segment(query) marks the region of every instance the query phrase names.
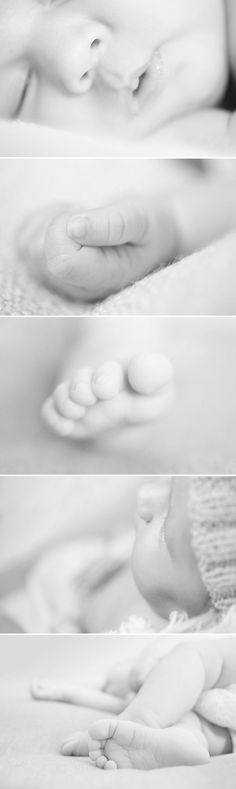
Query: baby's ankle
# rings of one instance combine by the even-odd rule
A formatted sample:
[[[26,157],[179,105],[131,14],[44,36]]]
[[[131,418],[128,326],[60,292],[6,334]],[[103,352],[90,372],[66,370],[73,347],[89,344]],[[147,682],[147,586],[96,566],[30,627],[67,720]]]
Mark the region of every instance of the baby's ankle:
[[[146,727],[153,728],[162,728],[159,720],[157,714],[139,705],[131,703],[118,717],[123,720],[128,720]]]

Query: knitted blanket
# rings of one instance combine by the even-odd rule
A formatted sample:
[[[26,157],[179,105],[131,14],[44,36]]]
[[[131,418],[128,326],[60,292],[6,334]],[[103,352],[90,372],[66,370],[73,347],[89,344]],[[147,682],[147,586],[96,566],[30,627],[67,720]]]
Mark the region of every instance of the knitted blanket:
[[[232,277],[232,265],[235,260],[236,234],[233,233],[205,249],[148,276],[117,294],[93,305],[70,300],[51,291],[42,284],[33,279],[23,261],[14,259],[7,246],[4,253],[2,244],[0,268],[0,315],[10,316],[15,315],[25,316],[30,315],[60,315],[64,316],[85,315],[172,315],[206,314],[215,315],[221,314],[230,315],[235,313],[236,303],[236,273]]]

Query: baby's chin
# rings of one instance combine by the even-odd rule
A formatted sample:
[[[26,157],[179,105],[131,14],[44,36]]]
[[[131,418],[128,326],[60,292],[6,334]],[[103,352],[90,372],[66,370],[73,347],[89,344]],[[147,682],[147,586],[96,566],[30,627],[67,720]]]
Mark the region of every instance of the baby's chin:
[[[114,149],[120,145],[126,143],[132,147],[132,142],[141,142],[155,135],[157,122],[154,118],[159,116],[155,110],[155,100],[151,110],[148,103],[134,112],[125,107],[118,94],[114,92],[104,95],[104,100],[91,91],[84,95],[64,100],[59,97],[48,103],[38,117],[32,119],[38,124],[55,128],[62,131],[77,134],[89,140],[94,139],[94,146],[109,144]]]

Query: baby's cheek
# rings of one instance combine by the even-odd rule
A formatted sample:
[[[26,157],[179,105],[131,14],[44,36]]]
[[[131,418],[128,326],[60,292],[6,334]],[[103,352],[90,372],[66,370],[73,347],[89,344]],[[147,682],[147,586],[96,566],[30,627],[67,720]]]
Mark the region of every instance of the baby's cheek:
[[[67,226],[71,213],[67,212],[59,215],[52,221],[47,230],[45,240],[45,254],[46,264],[50,274],[61,277],[69,274],[72,269],[79,251],[80,250],[80,246],[70,239],[67,233]]]
[[[163,63],[163,90],[173,96],[173,112],[178,101],[178,115],[183,111],[191,111],[198,107],[215,104],[222,95],[227,82],[228,66],[224,36],[208,32],[201,34],[187,34],[163,45],[160,52]]]
[[[132,568],[134,579],[140,592],[147,601],[151,603],[152,600],[156,598],[158,586],[157,577],[158,579],[158,557],[156,557],[156,552],[154,551],[149,543],[148,534],[146,539],[137,535],[133,549],[132,560]]]

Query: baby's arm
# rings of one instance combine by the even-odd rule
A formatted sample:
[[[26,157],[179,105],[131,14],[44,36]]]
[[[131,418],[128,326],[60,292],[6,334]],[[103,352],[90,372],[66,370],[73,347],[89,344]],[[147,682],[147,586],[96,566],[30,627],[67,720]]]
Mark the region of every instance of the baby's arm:
[[[98,709],[113,714],[117,714],[122,711],[126,703],[125,701],[111,694],[102,691],[96,688],[85,687],[82,685],[72,684],[66,681],[47,681],[38,679],[34,679],[31,684],[30,689],[32,697],[36,700],[45,701],[52,701],[62,703],[66,703],[87,708]]]

